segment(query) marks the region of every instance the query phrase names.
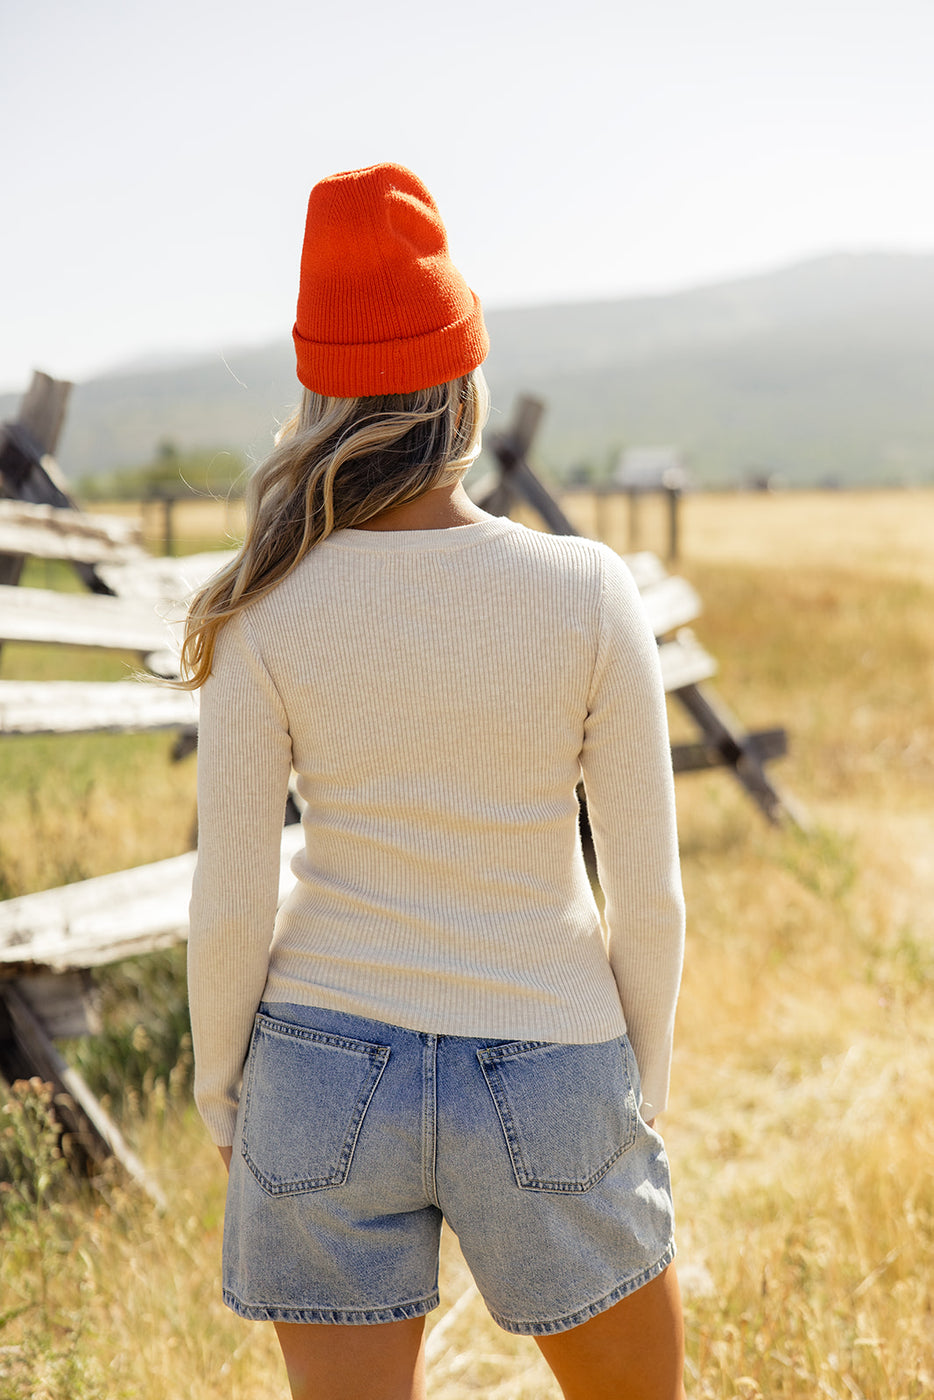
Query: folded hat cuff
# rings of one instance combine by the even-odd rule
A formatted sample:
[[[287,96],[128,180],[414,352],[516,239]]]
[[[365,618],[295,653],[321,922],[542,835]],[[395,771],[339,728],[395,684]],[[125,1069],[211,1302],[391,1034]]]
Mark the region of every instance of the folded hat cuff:
[[[328,397],[353,397],[408,393],[457,379],[477,367],[487,356],[489,344],[479,300],[473,292],[473,310],[458,322],[420,336],[370,343],[338,344],[308,340],[302,335],[296,322],[293,331],[299,381],[309,390]]]

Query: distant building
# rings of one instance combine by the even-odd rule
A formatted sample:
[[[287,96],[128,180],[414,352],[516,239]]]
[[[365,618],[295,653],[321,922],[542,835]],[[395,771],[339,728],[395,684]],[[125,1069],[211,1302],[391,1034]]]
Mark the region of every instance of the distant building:
[[[638,446],[625,449],[621,454],[617,465],[611,477],[612,484],[619,489],[631,491],[687,490],[692,484],[680,449],[673,446]]]

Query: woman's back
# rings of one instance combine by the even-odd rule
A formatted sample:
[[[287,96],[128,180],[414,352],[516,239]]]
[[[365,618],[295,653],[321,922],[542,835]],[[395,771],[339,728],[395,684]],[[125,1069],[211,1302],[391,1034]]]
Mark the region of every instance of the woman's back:
[[[255,830],[255,812],[264,810],[273,842],[291,762],[305,803],[306,848],[292,862],[297,884],[278,916],[263,996],[268,1000],[322,1006],[427,1031],[576,1042],[602,1041],[630,1029],[652,1103],[663,1097],[671,1012],[680,962],[681,910],[664,733],[664,710],[654,644],[629,573],[612,552],[587,540],[550,537],[493,517],[447,530],[389,531],[342,530],[321,543],[283,582],[224,629],[203,701],[209,715],[224,711],[226,760],[201,756],[202,807],[226,816],[204,833],[196,901],[227,942],[240,928],[244,942],[269,912],[269,871],[236,850],[239,829]],[[609,962],[578,839],[576,786],[583,775],[611,914]],[[255,946],[254,958],[236,969],[247,1005],[267,951]],[[630,958],[623,988],[618,967]]]

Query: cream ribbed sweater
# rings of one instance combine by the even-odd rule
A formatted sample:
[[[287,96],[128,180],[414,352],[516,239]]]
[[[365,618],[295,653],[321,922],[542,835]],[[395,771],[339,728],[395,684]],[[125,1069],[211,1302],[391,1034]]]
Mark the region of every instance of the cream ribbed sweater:
[[[594,1043],[628,1031],[641,1073],[645,1117],[664,1108],[683,943],[683,915],[666,716],[656,646],[630,573],[615,553],[588,540],[546,535],[492,516],[478,523],[434,531],[340,531],[318,546],[276,590],[241,612],[220,633],[213,671],[202,691],[199,748],[199,856],[191,906],[189,972],[198,1108],[219,1145],[233,1141],[239,1084],[256,1008],[261,999],[323,1006],[423,1031],[505,1039]],[[281,821],[292,765],[304,800],[305,848],[292,862],[297,884],[276,917]],[[583,776],[606,904],[606,939],[580,854],[575,789]]]

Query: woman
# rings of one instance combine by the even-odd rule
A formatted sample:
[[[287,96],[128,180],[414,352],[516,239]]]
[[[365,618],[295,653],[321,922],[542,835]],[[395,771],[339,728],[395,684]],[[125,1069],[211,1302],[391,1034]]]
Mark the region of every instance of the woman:
[[[604,545],[531,531],[477,509],[460,482],[478,452],[487,403],[479,367],[489,348],[479,303],[450,261],[444,227],[426,187],[402,166],[381,165],[324,179],[309,198],[295,336],[302,404],[251,483],[247,540],[236,558],[193,602],[184,652],[189,684],[202,687],[199,765],[200,849],[191,907],[190,984],[198,1106],[230,1172],[224,1242],[224,1299],[239,1315],[275,1322],[295,1400],[415,1400],[424,1395],[423,1317],[435,1306],[441,1218],[454,1229],[489,1310],[504,1329],[534,1336],[569,1400],[675,1400],[681,1393],[682,1343],[667,1162],[652,1121],[665,1102],[684,931],[671,771],[657,650],[628,570]],[[292,861],[297,884],[276,916],[282,818],[292,768],[304,803],[305,849]],[[576,786],[583,776],[610,931],[606,944],[579,847]]]

